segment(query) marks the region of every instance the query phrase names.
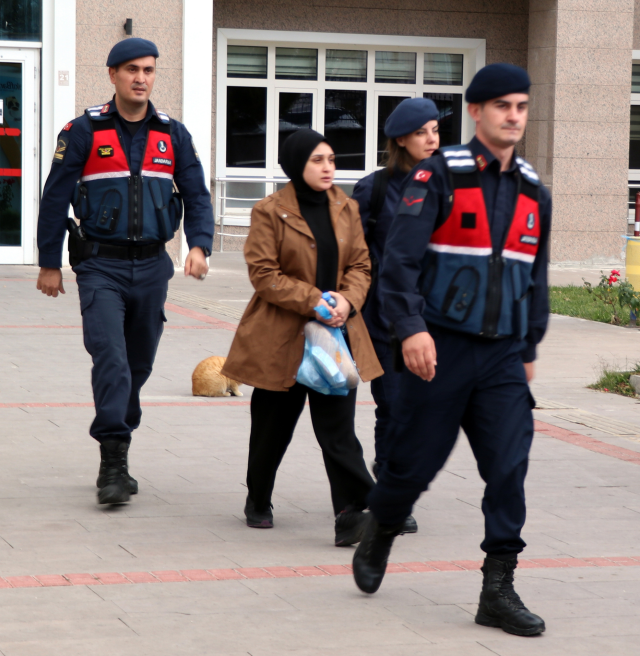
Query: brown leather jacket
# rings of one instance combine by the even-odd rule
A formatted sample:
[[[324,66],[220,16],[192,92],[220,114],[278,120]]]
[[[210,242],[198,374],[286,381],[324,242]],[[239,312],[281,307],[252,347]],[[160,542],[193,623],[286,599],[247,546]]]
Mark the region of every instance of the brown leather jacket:
[[[311,230],[301,215],[293,184],[289,183],[285,188],[258,202],[252,210],[251,226],[244,250],[251,282],[256,290],[240,322],[222,374],[237,381],[256,387],[274,391],[285,391],[295,384],[304,349],[304,326],[315,314],[313,309],[320,301],[321,291],[315,285],[317,261],[316,244]],[[366,382],[383,374],[360,311],[370,285],[370,261],[356,202],[348,198],[340,188],[333,186],[328,192],[330,214],[338,247],[339,261],[336,290],[346,298],[358,312],[346,321],[352,353],[362,379]]]

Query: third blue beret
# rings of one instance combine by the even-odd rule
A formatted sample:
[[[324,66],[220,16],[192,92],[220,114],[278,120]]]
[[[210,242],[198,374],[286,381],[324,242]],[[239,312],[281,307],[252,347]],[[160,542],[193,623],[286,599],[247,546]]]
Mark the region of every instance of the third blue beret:
[[[134,59],[148,56],[159,57],[159,53],[156,45],[151,41],[136,37],[123,40],[114,45],[109,54],[107,62],[107,67],[113,67]]]
[[[438,108],[432,100],[425,98],[407,98],[401,102],[389,116],[385,122],[384,133],[389,138],[395,138],[407,135],[417,130],[429,121],[438,119]]]
[[[498,63],[485,66],[476,73],[465,93],[465,100],[469,103],[480,103],[513,93],[529,93],[531,82],[527,71],[518,66],[505,63]]]

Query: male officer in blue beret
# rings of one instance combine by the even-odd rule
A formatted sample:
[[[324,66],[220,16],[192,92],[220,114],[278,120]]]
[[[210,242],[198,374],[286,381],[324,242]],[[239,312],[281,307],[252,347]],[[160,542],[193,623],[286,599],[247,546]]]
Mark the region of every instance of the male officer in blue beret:
[[[66,124],[58,136],[52,167],[43,192],[38,222],[39,274],[37,288],[50,297],[64,292],[61,271],[61,259],[65,230],[69,229],[69,258],[77,279],[83,323],[84,343],[93,360],[92,381],[96,415],[89,432],[100,444],[101,461],[97,483],[99,504],[123,503],[139,490],[137,481],[128,474],[128,453],[132,431],[138,427],[141,419],[140,390],[150,375],[163,328],[165,295],[175,268],[164,246],[179,228],[184,202],[185,232],[190,250],[185,262],[185,274],[204,280],[213,239],[213,211],[202,168],[193,140],[184,125],[156,109],[149,100],[155,82],[157,46],[150,41],[132,37],[114,45],[106,61],[115,93],[112,101],[86,109],[83,115]],[[66,213],[71,202],[79,227]]]
[[[526,515],[524,484],[533,432],[533,400],[527,383],[533,378],[536,347],[544,335],[548,319],[547,250],[551,220],[551,198],[531,166],[514,152],[527,123],[530,80],[525,70],[508,64],[491,64],[477,72],[466,92],[469,112],[476,125],[476,134],[469,144],[447,148],[412,169],[388,237],[380,282],[385,312],[401,344],[404,367],[390,425],[390,454],[368,499],[371,511],[362,541],[353,558],[355,582],[365,592],[374,593],[381,584],[391,546],[411,508],[444,465],[462,427],[466,433],[486,486],[482,506],[485,522],[483,585],[475,622],[517,635],[537,635],[545,630],[544,621],[526,608],[512,586],[518,556],[525,546],[520,534]]]

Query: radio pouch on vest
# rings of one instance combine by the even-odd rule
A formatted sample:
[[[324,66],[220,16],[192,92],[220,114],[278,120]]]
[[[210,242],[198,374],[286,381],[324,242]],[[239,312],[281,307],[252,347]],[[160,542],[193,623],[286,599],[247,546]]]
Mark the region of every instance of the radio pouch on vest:
[[[180,200],[176,199],[174,194],[169,201],[168,205],[164,205],[160,185],[157,179],[151,178],[149,181],[149,186],[155,209],[161,238],[165,241],[171,240],[176,229],[175,225],[176,207],[176,201],[178,204],[178,208],[182,209]]]
[[[109,234],[113,233],[116,229],[122,205],[122,197],[119,191],[114,189],[110,189],[104,193],[101,201],[96,226],[96,230]]]

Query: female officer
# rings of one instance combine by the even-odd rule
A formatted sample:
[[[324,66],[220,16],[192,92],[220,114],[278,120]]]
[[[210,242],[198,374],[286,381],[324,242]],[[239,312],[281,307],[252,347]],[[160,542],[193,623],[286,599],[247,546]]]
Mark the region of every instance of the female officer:
[[[385,441],[386,428],[389,421],[389,410],[398,386],[399,374],[394,371],[390,344],[388,323],[383,314],[376,274],[377,267],[381,265],[387,234],[403,189],[405,179],[410,170],[422,160],[431,156],[439,148],[438,110],[433,100],[422,98],[409,98],[401,102],[386,120],[384,132],[388,140],[386,152],[386,167],[365,177],[356,184],[352,198],[358,202],[372,261],[374,274],[368,300],[363,313],[376,353],[385,373],[371,382],[371,391],[377,406],[376,411],[375,442],[376,456],[373,469],[375,475],[386,458],[387,448]],[[409,516],[404,532],[414,532],[418,529],[413,518]]]
[[[305,345],[304,325],[313,318],[330,326],[347,326],[347,337],[362,380],[366,381],[383,374],[360,312],[370,284],[370,262],[356,203],[349,199],[341,189],[333,185],[335,166],[334,152],[321,134],[307,129],[292,134],[283,145],[281,156],[282,169],[292,180],[283,189],[257,203],[252,210],[251,226],[244,251],[251,281],[256,291],[241,320],[223,371],[224,375],[254,387],[251,402],[251,428],[247,477],[248,494],[245,509],[248,527],[273,528],[271,500],[276,474],[308,396],[314,432],[321,448],[330,486],[335,516],[335,545],[343,546],[359,542],[365,517],[366,497],[373,485],[354,426],[356,390],[351,390],[347,396],[326,396],[295,382]],[[313,309],[324,304],[331,312],[331,319],[324,321]],[[337,303],[334,310],[321,299],[322,291],[331,293]]]

